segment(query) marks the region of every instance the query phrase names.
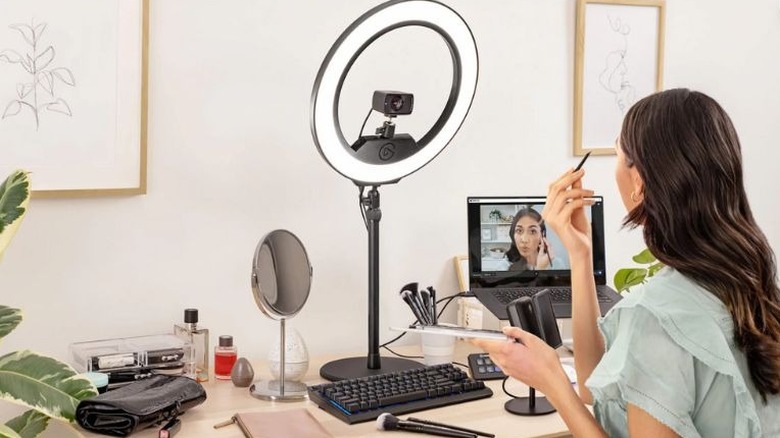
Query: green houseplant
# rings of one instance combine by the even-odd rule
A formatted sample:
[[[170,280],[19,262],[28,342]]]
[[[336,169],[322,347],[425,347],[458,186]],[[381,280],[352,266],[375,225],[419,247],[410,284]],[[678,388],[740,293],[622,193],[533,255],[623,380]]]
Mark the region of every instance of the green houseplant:
[[[38,354],[28,350],[23,350],[0,355],[0,399],[25,406],[31,409],[0,425],[0,437],[21,438],[37,437],[47,426],[51,418],[73,421],[75,417],[75,410],[79,400],[96,395],[97,391],[91,382],[81,377],[68,365],[53,358]],[[30,194],[28,173],[17,169],[0,186],[0,259],[25,214]],[[0,305],[0,340],[12,332],[22,320],[22,312],[18,309]]]
[[[655,257],[648,249],[644,250],[632,257],[634,262],[641,265],[645,265],[645,267],[624,268],[618,270],[615,275],[613,280],[615,287],[619,293],[629,290],[632,287],[646,282],[651,277],[657,273],[665,265],[658,261]]]

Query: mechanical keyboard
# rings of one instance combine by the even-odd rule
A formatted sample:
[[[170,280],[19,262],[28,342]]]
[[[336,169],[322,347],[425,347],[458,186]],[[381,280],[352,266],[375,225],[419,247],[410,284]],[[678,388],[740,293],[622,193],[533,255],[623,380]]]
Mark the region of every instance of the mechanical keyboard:
[[[401,414],[435,408],[473,400],[490,397],[494,394],[483,382],[472,379],[463,371],[450,364],[441,364],[416,369],[345,380],[308,387],[309,398],[321,408],[345,422],[351,424],[374,420],[382,413]]]

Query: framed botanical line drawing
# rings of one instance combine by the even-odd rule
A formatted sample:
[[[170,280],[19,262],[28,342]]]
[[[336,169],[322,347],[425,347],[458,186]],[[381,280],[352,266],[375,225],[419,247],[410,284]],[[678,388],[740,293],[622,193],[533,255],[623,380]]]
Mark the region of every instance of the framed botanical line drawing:
[[[663,77],[665,0],[577,0],[576,20],[574,108],[574,155],[583,155],[588,151],[598,155],[614,154],[614,142],[619,132],[624,115],[633,103],[646,96],[662,89]]]
[[[147,99],[149,0],[5,0],[0,5],[0,175],[5,175],[18,167],[30,171],[34,197],[63,197],[146,194],[147,128]]]

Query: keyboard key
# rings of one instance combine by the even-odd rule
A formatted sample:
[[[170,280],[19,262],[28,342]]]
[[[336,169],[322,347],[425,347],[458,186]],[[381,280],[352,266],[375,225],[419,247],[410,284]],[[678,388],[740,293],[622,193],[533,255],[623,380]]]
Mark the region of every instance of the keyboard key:
[[[469,367],[473,378],[478,381],[487,380],[502,379],[506,377],[499,367],[495,365],[489,357],[487,353],[475,353],[468,356]],[[479,362],[485,363],[482,366],[478,365]],[[484,384],[483,382],[476,382]]]

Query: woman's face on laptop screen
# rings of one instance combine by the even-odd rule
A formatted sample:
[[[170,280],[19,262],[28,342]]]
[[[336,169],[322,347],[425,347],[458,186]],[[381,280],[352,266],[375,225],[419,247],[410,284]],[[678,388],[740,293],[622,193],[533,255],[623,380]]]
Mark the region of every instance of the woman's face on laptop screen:
[[[530,216],[524,216],[517,221],[513,231],[513,236],[514,242],[520,254],[531,264],[535,265],[538,254],[542,251],[542,243],[541,223]]]

